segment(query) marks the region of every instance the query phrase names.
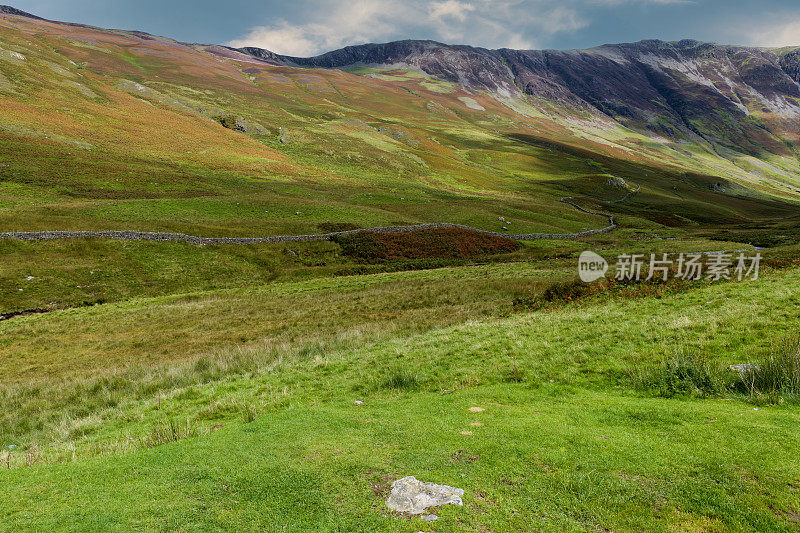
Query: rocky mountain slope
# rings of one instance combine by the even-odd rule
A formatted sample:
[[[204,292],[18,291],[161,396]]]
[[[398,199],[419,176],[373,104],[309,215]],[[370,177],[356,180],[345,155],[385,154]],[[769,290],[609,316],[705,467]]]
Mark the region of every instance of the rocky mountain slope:
[[[340,68],[362,65],[385,68],[410,67],[437,79],[454,83],[472,91],[486,91],[503,99],[524,97],[613,119],[629,128],[671,138],[705,142],[757,156],[765,151],[781,155],[794,155],[800,128],[800,53],[797,49],[775,50],[719,45],[689,40],[670,42],[651,40],[630,44],[608,45],[586,50],[491,50],[466,46],[452,46],[430,41],[404,41],[348,47],[311,58],[284,57],[256,48],[244,48],[239,51],[279,64],[307,67]]]
[[[627,226],[658,224],[691,228],[785,219],[797,211],[792,201],[800,196],[800,161],[794,152],[797,139],[797,60],[795,50],[772,51],[699,44],[649,42],[569,52],[490,50],[415,40],[350,47],[309,59],[284,57],[265,50],[185,43],[136,31],[112,30],[45,20],[4,7],[0,21],[0,231],[149,231],[221,237],[315,234],[353,226],[388,226],[448,222],[493,231],[554,234],[577,233],[598,228],[598,219],[556,200],[573,194],[608,200],[622,195],[612,184],[622,179],[642,186],[639,195],[613,208]]]
[[[32,14],[15,8],[11,6],[4,5],[0,5],[0,14],[16,15],[17,16],[28,18],[36,20],[43,20],[42,18]]]

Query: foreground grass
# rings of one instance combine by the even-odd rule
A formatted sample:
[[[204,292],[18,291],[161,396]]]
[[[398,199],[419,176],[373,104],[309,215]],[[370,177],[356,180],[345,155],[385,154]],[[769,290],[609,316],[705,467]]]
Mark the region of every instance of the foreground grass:
[[[12,466],[32,465],[0,472],[1,485],[16,496],[0,511],[3,525],[13,530],[67,529],[79,522],[84,529],[409,530],[427,529],[422,522],[387,515],[383,502],[389,481],[407,475],[466,488],[466,508],[442,508],[435,530],[727,530],[780,531],[796,529],[800,498],[798,412],[795,404],[767,405],[749,403],[746,397],[699,399],[654,397],[637,391],[630,369],[657,365],[668,355],[690,349],[721,365],[751,361],[797,328],[800,270],[774,271],[756,282],[717,284],[659,298],[588,301],[533,314],[469,321],[460,325],[339,346],[217,352],[188,363],[139,368],[94,378],[5,387],[2,442],[20,446],[2,457]],[[375,283],[383,276],[426,276],[420,271],[351,279],[351,283]],[[471,405],[486,409],[470,414]]]
[[[363,405],[353,404],[358,395],[346,390],[322,401],[293,403],[280,410],[268,412],[249,424],[233,423],[208,435],[118,457],[0,472],[3,488],[9,495],[0,513],[7,530],[71,529],[78,523],[84,531],[143,529],[166,530],[323,530],[376,531],[575,530],[655,531],[668,530],[789,531],[796,527],[796,514],[800,506],[800,445],[797,438],[798,413],[785,409],[756,410],[738,402],[711,401],[701,402],[645,398],[546,383],[539,387],[517,384],[481,386],[446,394],[409,391],[368,397]],[[465,488],[465,508],[448,507],[435,511],[443,518],[431,527],[418,520],[389,515],[383,502],[390,481],[408,475]],[[469,413],[471,406],[481,406],[485,412]]]
[[[10,530],[70,529],[78,523],[84,530],[173,529],[200,530],[428,530],[421,521],[388,515],[383,503],[390,481],[406,475],[466,488],[466,508],[442,508],[435,530],[731,530],[776,531],[796,529],[800,498],[798,411],[792,397],[756,401],[744,394],[662,398],[641,389],[635,377],[680,353],[697,354],[717,368],[762,360],[782,338],[795,334],[800,311],[800,269],[766,270],[757,282],[701,284],[681,292],[643,292],[651,296],[624,298],[602,295],[525,314],[512,313],[512,301],[520,294],[534,294],[570,273],[574,260],[559,262],[494,264],[307,280],[144,299],[23,317],[0,323],[3,385],[0,389],[0,464],[0,483],[13,497],[0,511],[0,523]]]
[[[439,391],[507,380],[541,383],[553,379],[576,386],[631,387],[631,369],[657,365],[665,358],[687,350],[701,354],[719,366],[748,362],[769,351],[776,340],[794,333],[798,314],[800,270],[776,271],[756,282],[711,285],[668,297],[585,302],[533,314],[475,320],[488,309],[479,305],[490,275],[502,285],[503,273],[521,275],[526,265],[496,265],[463,269],[399,273],[282,285],[250,294],[251,302],[240,292],[212,297],[169,299],[99,307],[16,319],[3,325],[3,367],[8,377],[3,388],[2,437],[14,444],[62,442],[116,434],[122,428],[131,431],[134,419],[139,432],[165,412],[154,408],[156,400],[170,416],[202,422],[216,413],[200,411],[228,396],[243,405],[261,402],[261,392],[286,390],[312,398],[324,397],[340,387],[373,392],[393,382]],[[271,328],[279,334],[269,343],[269,336],[250,346],[235,345],[238,327],[265,335]],[[272,313],[254,313],[271,300],[287,315],[274,325],[265,322]],[[212,384],[235,378],[240,393],[221,392]],[[459,318],[467,323],[443,328],[444,317]],[[192,401],[159,402],[185,392]],[[530,269],[530,280],[553,273]],[[406,306],[396,299],[401,292],[410,295]],[[458,287],[459,293],[447,292],[446,286]],[[499,298],[491,305],[511,301]],[[159,358],[159,347],[168,358]]]

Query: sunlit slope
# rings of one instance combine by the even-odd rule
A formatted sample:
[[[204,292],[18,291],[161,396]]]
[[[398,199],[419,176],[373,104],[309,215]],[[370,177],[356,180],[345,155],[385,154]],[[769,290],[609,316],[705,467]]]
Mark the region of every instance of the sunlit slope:
[[[223,47],[187,44],[135,32],[108,30],[2,15],[0,39],[0,230],[87,229],[130,229],[176,231],[207,235],[267,235],[317,232],[321,223],[347,223],[367,226],[442,221],[499,231],[501,216],[512,221],[514,232],[573,232],[600,226],[603,221],[555,201],[562,196],[587,187],[609,200],[625,193],[602,185],[617,175],[643,185],[640,204],[627,207],[631,225],[659,210],[661,222],[681,224],[759,220],[787,216],[786,209],[765,194],[789,195],[769,182],[746,188],[724,178],[727,162],[695,146],[691,159],[638,138],[634,133],[576,117],[574,110],[553,108],[549,115],[523,101],[504,101],[404,69],[375,71],[365,68],[345,71],[276,66]]]

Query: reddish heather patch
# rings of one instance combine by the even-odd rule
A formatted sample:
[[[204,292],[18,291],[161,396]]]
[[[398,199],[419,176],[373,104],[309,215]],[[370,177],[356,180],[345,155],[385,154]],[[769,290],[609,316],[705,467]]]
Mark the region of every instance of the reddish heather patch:
[[[510,239],[461,228],[433,228],[403,232],[385,232],[366,231],[333,239],[342,247],[344,254],[358,259],[364,262],[411,259],[446,258],[470,258],[513,251],[520,247],[518,243]]]

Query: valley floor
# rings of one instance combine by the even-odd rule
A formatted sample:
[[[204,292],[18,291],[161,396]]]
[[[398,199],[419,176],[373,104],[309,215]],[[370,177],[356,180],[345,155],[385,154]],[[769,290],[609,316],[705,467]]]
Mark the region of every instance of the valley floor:
[[[304,345],[299,349],[247,346],[225,352],[226,340],[212,340],[196,356],[161,367],[104,365],[102,352],[93,355],[98,371],[92,378],[69,378],[69,368],[57,365],[57,353],[82,353],[79,334],[60,351],[45,348],[38,356],[52,362],[36,381],[24,372],[16,374],[16,384],[3,389],[3,444],[12,439],[20,448],[1,457],[15,468],[0,470],[0,482],[6,495],[0,514],[2,530],[98,530],[143,530],[542,531],[792,531],[800,527],[800,414],[791,395],[773,404],[769,398],[735,392],[686,391],[673,396],[646,385],[648,372],[680,353],[699,354],[723,375],[730,364],[756,361],[796,332],[800,306],[800,269],[767,270],[759,281],[702,285],[688,290],[627,297],[593,297],[528,313],[510,313],[492,305],[470,311],[466,301],[486,296],[466,290],[459,305],[445,290],[424,303],[434,315],[460,309],[462,317],[449,326],[399,327],[383,335]],[[345,278],[341,285],[320,280],[273,286],[272,290],[292,299],[316,293],[320,302],[341,308],[408,284],[419,292],[440,276],[443,286],[478,284],[481,276],[553,277],[553,273],[510,264]],[[45,346],[62,331],[120,332],[114,352],[150,353],[131,316],[129,303],[21,317],[0,325],[5,335],[4,367],[35,348],[19,349],[32,332]],[[439,508],[435,523],[391,514],[384,504],[391,481],[407,475],[465,489],[464,505]],[[174,323],[190,325],[201,307],[263,306],[267,293],[225,303],[225,294],[173,301],[162,298],[140,301],[136,313],[144,322],[165,320],[160,313],[168,310]],[[151,330],[152,343],[169,342],[177,329]],[[241,327],[259,331],[257,319]],[[398,307],[398,315],[422,312]],[[124,331],[133,334],[125,346]]]

